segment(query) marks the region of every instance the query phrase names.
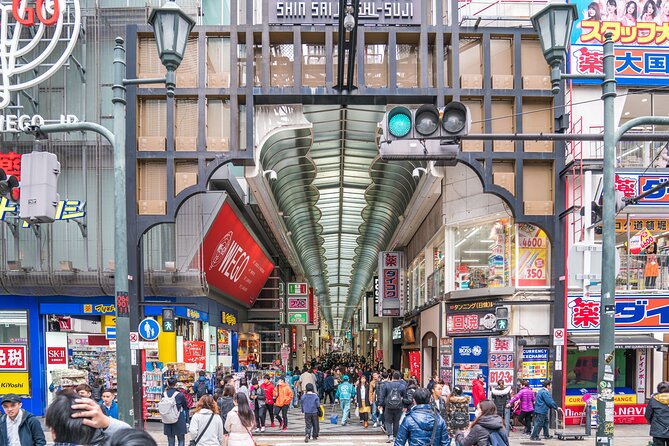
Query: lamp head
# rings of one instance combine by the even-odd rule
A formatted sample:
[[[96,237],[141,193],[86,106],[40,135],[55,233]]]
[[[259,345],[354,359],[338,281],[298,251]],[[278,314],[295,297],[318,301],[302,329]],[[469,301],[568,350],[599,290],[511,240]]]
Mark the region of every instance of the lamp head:
[[[578,17],[578,10],[576,4],[572,3],[551,3],[531,17],[531,21],[539,36],[541,45],[546,62],[552,67],[555,65],[561,65],[565,60],[568,47],[574,22]]]
[[[176,70],[182,61],[189,36],[196,22],[190,17],[172,0],[168,0],[162,7],[153,9],[149,18],[149,23],[153,29],[156,41],[158,51],[161,62],[166,68],[168,72]]]

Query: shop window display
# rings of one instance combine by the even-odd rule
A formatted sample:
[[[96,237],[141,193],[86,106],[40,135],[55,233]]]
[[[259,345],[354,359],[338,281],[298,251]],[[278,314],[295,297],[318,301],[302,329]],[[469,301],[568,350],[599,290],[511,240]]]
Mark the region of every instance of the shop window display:
[[[510,276],[510,239],[509,235],[511,226],[506,218],[489,223],[467,228],[458,228],[456,234],[458,240],[455,245],[456,279],[456,289],[475,289],[493,287],[509,286]]]

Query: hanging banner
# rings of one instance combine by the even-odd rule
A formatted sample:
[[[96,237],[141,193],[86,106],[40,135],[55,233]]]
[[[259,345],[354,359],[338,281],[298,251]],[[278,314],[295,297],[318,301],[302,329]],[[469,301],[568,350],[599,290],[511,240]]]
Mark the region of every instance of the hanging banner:
[[[374,275],[373,279],[373,283],[374,289],[373,288],[374,298],[374,317],[378,317],[381,313],[380,303],[379,282],[379,277]]]
[[[184,353],[183,357],[184,363],[189,364],[194,364],[198,370],[202,370],[206,369],[206,341],[183,341],[183,347]]]
[[[419,351],[410,351],[409,354],[409,366],[411,375],[416,377],[420,383],[421,371],[421,355]]]
[[[647,332],[654,331],[663,332],[669,330],[669,294],[626,294],[616,295],[615,312],[615,331],[636,331]],[[600,320],[600,295],[591,295],[586,298],[576,295],[569,295],[568,300],[568,332],[589,332],[598,333]]]
[[[549,277],[547,269],[548,249],[548,240],[544,231],[537,227],[529,224],[518,224],[518,269],[517,286],[524,287],[547,286]]]
[[[404,298],[405,289],[403,255],[401,252],[379,252],[379,272],[380,276],[379,287],[380,303],[381,309],[380,316],[385,317],[399,317],[403,316]]]

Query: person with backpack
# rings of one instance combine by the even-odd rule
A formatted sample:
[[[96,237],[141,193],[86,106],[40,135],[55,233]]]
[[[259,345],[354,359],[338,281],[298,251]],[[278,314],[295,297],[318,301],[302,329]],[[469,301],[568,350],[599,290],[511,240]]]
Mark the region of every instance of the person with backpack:
[[[463,389],[459,386],[454,386],[454,387],[448,399],[447,412],[447,425],[449,436],[453,438],[458,430],[465,430],[469,424],[469,406],[470,402],[469,397],[463,395]]]
[[[255,416],[256,426],[253,432],[265,432],[266,408],[266,395],[264,390],[260,387],[256,378],[253,378],[250,390],[250,399],[253,405]]]
[[[524,435],[531,435],[532,418],[534,413],[535,393],[530,387],[529,381],[522,380],[523,387],[507,404],[510,408],[516,401],[520,400],[520,413],[517,419],[525,426]]]
[[[326,404],[329,397],[330,404],[334,404],[335,398],[335,379],[333,371],[329,371],[324,378],[323,384],[324,396],[323,403]]]
[[[304,414],[305,424],[305,443],[308,443],[310,438],[316,440],[319,435],[319,422],[318,417],[321,410],[319,396],[314,391],[314,386],[309,382],[305,387],[305,394],[301,397],[300,402],[302,413]]]
[[[168,386],[157,406],[159,411],[164,430],[164,435],[166,435],[168,440],[168,446],[175,446],[175,436],[179,446],[185,446],[185,435],[187,431],[188,413],[188,405],[184,396],[175,388],[177,381],[175,377],[169,377],[167,381]]]
[[[488,400],[482,400],[476,407],[475,418],[472,422],[467,431],[459,431],[456,435],[456,443],[462,446],[509,446],[509,442],[507,433],[504,427],[504,423],[501,417],[497,413],[496,408],[494,403]]]
[[[549,378],[542,383],[542,387],[537,394],[534,409],[535,417],[533,430],[530,439],[533,440],[538,441],[540,431],[543,430],[544,438],[548,439],[552,438],[549,431],[549,409],[557,409],[557,405],[551,395],[552,382]]]
[[[224,387],[222,396],[218,399],[217,403],[218,407],[218,412],[222,421],[222,422],[225,427],[226,418],[228,414],[232,409],[234,405],[233,399],[236,393],[235,387],[231,384],[228,384]],[[225,432],[226,434],[229,432]]]
[[[207,394],[212,394],[211,381],[206,377],[206,373],[204,370],[200,370],[198,380],[193,384],[193,389],[198,399]]]
[[[183,383],[177,383],[176,389],[184,396],[188,404],[188,406],[189,410],[194,408],[195,407],[195,403],[192,395],[188,390]]]
[[[645,417],[650,425],[650,435],[653,439],[653,446],[666,446],[669,442],[669,383],[665,381],[658,383],[657,392],[651,396],[647,404],[645,412]]]
[[[379,401],[379,405],[384,415],[385,427],[388,438],[387,443],[392,443],[399,430],[400,420],[403,413],[403,401],[406,395],[406,386],[400,381],[401,375],[398,371],[394,371],[392,376],[392,380],[384,383],[381,396]]]
[[[400,425],[394,442],[394,446],[403,446],[408,442],[408,446],[423,446],[427,445],[438,446],[448,446],[450,442],[445,422],[434,409],[430,403],[431,397],[430,391],[424,388],[417,388],[413,394],[415,405],[413,405]]]
[[[406,413],[414,404],[414,399],[413,397],[414,393],[418,388],[418,384],[416,380],[411,377],[407,382],[406,394],[403,399],[403,408]]]
[[[189,431],[191,438],[190,446],[219,446],[224,444],[225,436],[222,420],[218,415],[218,407],[212,396],[205,394],[198,401],[193,415],[190,422]]]
[[[349,376],[344,374],[342,383],[338,386],[336,394],[336,398],[339,402],[342,410],[342,420],[341,425],[346,427],[350,413],[351,400],[355,397],[356,392],[354,387],[349,381]]]

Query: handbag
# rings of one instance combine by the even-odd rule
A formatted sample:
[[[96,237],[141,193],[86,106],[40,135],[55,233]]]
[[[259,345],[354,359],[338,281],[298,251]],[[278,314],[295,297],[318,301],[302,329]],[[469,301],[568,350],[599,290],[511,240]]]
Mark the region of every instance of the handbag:
[[[317,410],[317,414],[319,418],[322,418],[324,416],[324,412],[322,404],[321,406],[320,404]]]
[[[204,428],[200,433],[195,440],[190,439],[189,446],[196,446],[211,423],[215,415],[213,412],[210,418]]]

